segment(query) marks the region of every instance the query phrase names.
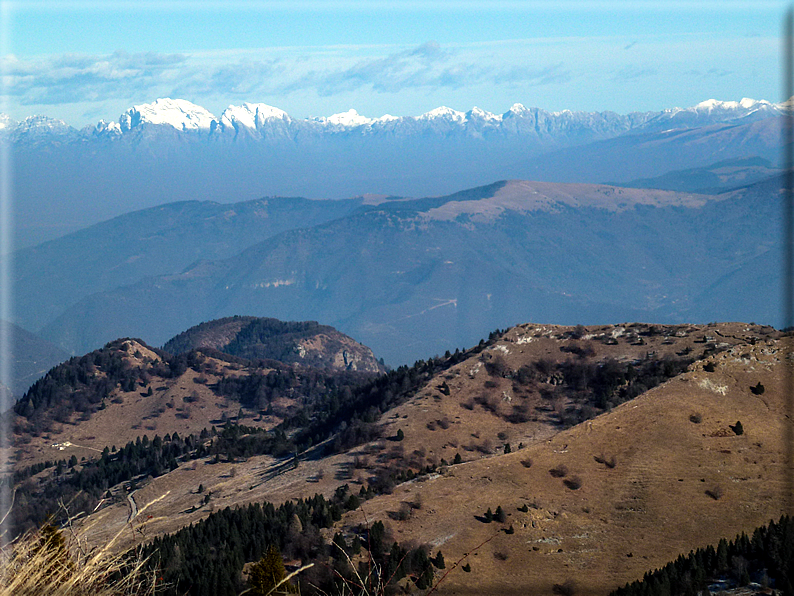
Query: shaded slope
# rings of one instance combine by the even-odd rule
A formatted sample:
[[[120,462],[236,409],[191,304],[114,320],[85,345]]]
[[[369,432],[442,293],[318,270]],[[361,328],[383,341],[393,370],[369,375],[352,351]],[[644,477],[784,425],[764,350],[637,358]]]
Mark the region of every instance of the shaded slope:
[[[178,272],[199,260],[227,258],[254,244],[286,230],[319,224],[346,215],[361,205],[362,199],[335,201],[315,201],[299,198],[271,198],[230,204],[193,201],[173,203],[126,214],[52,241],[13,253],[17,320],[24,326],[35,329],[49,322],[67,308],[90,294],[133,283],[147,277]]]
[[[36,380],[42,376],[51,368],[67,359],[69,355],[63,350],[49,342],[11,323],[0,321],[0,325],[6,326],[5,332],[9,334],[9,338],[12,351],[10,360],[12,381],[10,388],[15,398],[20,397]]]
[[[174,337],[164,344],[163,349],[168,352],[177,354],[203,348],[211,348],[237,357],[249,359],[268,359],[314,367],[369,372],[381,372],[382,368],[376,360],[371,350],[331,327],[313,322],[284,322],[274,319],[251,317],[231,317],[200,324]]]
[[[390,364],[406,362],[456,346],[471,345],[490,330],[530,319],[573,324],[623,320],[682,321],[707,312],[706,321],[724,317],[705,289],[730,272],[744,279],[754,274],[749,263],[779,245],[769,226],[779,218],[779,196],[762,185],[714,197],[592,185],[571,185],[510,181],[448,197],[383,203],[332,222],[278,235],[224,261],[199,263],[179,274],[145,280],[135,285],[88,297],[44,329],[45,336],[74,350],[88,349],[109,336],[138,335],[155,344],[200,321],[242,313],[291,320],[313,319],[331,325],[370,346]],[[748,297],[729,313],[735,318],[776,324],[755,315],[757,300]]]

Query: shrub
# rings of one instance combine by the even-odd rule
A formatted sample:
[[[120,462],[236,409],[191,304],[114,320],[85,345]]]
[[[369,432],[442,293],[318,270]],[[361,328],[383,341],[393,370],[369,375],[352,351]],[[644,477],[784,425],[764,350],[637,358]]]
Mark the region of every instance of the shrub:
[[[602,454],[598,456],[594,456],[595,461],[604,465],[608,468],[612,469],[616,467],[616,457],[612,456],[608,458],[602,453]]]
[[[527,458],[521,460],[521,464],[526,468],[530,468],[532,466],[532,462],[531,458],[527,457]]]
[[[700,413],[694,413],[689,416],[689,419],[692,423],[699,424],[702,422],[702,417]]]
[[[751,392],[755,395],[760,395],[764,393],[765,392],[765,388],[763,384],[759,381],[756,385],[750,388]]]
[[[508,554],[500,551],[496,551],[495,553],[494,551],[494,558],[501,561],[505,561],[509,558]]]
[[[575,583],[571,580],[567,580],[562,584],[554,584],[552,590],[555,595],[562,596],[574,596],[576,592],[576,588]]]
[[[396,440],[399,441],[403,441],[404,439],[404,433],[402,429],[398,429],[396,436]]]
[[[705,494],[715,500],[719,500],[723,495],[723,489],[718,485],[712,488],[705,491]]]
[[[732,431],[737,435],[742,435],[744,431],[741,421],[737,421],[735,425],[729,425]]]
[[[471,572],[471,567],[469,563],[466,563],[466,564],[462,566],[462,570],[467,573]]]
[[[573,477],[567,478],[563,481],[566,487],[572,490],[578,490],[582,485],[581,479],[577,476],[571,476]]]
[[[506,516],[501,506],[497,506],[496,512],[495,512],[493,517],[497,522],[504,523],[506,522]]]
[[[567,466],[561,464],[549,470],[550,475],[556,478],[561,478],[566,476],[568,472]]]

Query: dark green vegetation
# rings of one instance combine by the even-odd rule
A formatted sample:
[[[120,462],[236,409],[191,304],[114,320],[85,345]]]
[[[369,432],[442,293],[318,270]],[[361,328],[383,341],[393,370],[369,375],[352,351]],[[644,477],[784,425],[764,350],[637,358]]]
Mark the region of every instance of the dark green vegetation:
[[[74,357],[50,370],[44,377],[38,380],[14,406],[13,411],[28,423],[20,428],[21,420],[16,421],[15,433],[28,432],[34,435],[50,430],[55,422],[64,423],[77,411],[84,420],[90,418],[91,414],[102,407],[102,403],[117,387],[124,391],[132,391],[151,375],[167,378],[178,376],[186,370],[190,358],[185,357],[159,361],[146,360],[144,366],[130,366],[124,344],[126,340],[120,339],[81,357]]]
[[[314,562],[315,566],[298,577],[302,594],[341,593],[341,586],[346,582],[351,589],[357,582],[350,561],[357,566],[360,576],[369,579],[370,585],[388,584],[387,593],[394,593],[394,583],[409,575],[418,588],[427,588],[432,584],[435,574],[434,566],[443,565],[443,556],[430,557],[425,547],[412,548],[400,545],[387,535],[382,522],[376,522],[370,527],[359,527],[346,536],[337,532],[331,545],[326,544],[319,531],[340,520],[344,511],[356,509],[367,494],[363,489],[359,498],[351,494],[347,485],[342,485],[329,500],[320,495],[288,502],[278,507],[267,502],[234,509],[226,508],[210,515],[206,520],[166,536],[156,538],[142,549],[144,556],[150,557],[149,564],[159,569],[165,583],[164,594],[189,594],[193,596],[237,596],[244,588],[240,576],[245,561],[258,561],[273,545],[288,559],[300,559],[303,563]]]
[[[214,392],[237,400],[243,405],[268,411],[271,401],[283,396],[300,397],[297,411],[271,432],[230,422],[219,432],[204,430],[199,435],[141,438],[117,451],[105,451],[100,459],[81,463],[61,461],[20,471],[16,477],[19,500],[15,508],[13,534],[43,522],[50,515],[65,515],[59,510],[58,501],[71,502],[69,511],[72,515],[93,509],[109,488],[121,482],[138,481],[148,476],[156,477],[173,469],[186,460],[208,457],[233,461],[237,458],[268,454],[286,459],[332,437],[334,442],[324,445],[323,450],[341,451],[379,437],[379,428],[374,424],[383,412],[406,400],[434,374],[465,358],[466,351],[448,357],[428,360],[376,377],[346,372],[327,372],[315,369],[297,370],[285,364],[265,374],[256,371],[244,377],[221,379],[213,388]],[[167,378],[183,374],[188,366],[201,373],[208,362],[197,352],[173,356],[160,352],[162,359],[136,368],[129,365],[123,339],[101,349],[54,368],[17,403],[17,431],[37,434],[77,413],[86,419],[99,409],[114,389],[132,390],[141,387],[141,376]],[[409,470],[396,468],[373,479],[373,486],[386,490],[408,477]],[[29,478],[46,469],[48,473],[40,479]]]
[[[380,368],[370,350],[332,328],[314,321],[296,322],[285,322],[278,319],[234,316],[202,323],[176,336],[164,344],[163,349],[172,354],[179,354],[198,349],[212,348],[226,354],[249,360],[275,360],[287,363],[293,363],[320,368],[346,368],[375,372]],[[344,354],[345,361],[340,365],[335,359],[339,353]],[[307,350],[302,343],[309,345]]]
[[[231,424],[219,431],[213,430],[181,437],[176,433],[162,437],[156,435],[151,440],[145,435],[117,450],[106,448],[99,459],[79,462],[75,456],[68,460],[50,461],[17,471],[13,479],[17,493],[14,517],[8,519],[10,535],[14,535],[39,525],[53,515],[58,522],[65,519],[66,511],[61,510],[60,503],[67,504],[69,515],[91,512],[103,498],[124,499],[124,491],[109,496],[108,490],[126,482],[128,490],[134,490],[139,482],[150,476],[157,477],[177,468],[181,462],[209,457],[211,461],[234,461],[238,458],[269,454],[289,460],[294,446],[281,431],[269,433],[261,429]],[[37,481],[31,477],[45,470],[50,472]]]
[[[564,333],[560,343],[564,360],[539,359],[514,371],[492,346],[505,333],[498,329],[474,348],[420,361],[377,376],[303,368],[267,360],[268,371],[255,368],[250,360],[221,355],[237,366],[235,374],[208,385],[217,394],[233,399],[249,410],[272,413],[274,400],[288,395],[295,405],[278,412],[284,421],[271,431],[245,426],[237,419],[227,419],[224,426],[188,436],[142,437],[119,449],[106,450],[98,460],[49,462],[18,473],[15,481],[19,506],[13,533],[43,522],[49,514],[62,521],[59,499],[69,503],[69,514],[92,511],[101,499],[125,499],[125,492],[190,460],[204,459],[208,464],[267,454],[277,458],[276,466],[288,466],[299,461],[345,450],[380,437],[380,415],[411,398],[432,380],[441,394],[453,393],[436,375],[469,358],[480,359],[492,382],[510,378],[516,394],[539,388],[546,404],[568,404],[548,409],[550,419],[561,426],[568,427],[623,402],[680,373],[692,360],[690,349],[682,350],[681,356],[655,357],[652,353],[632,362],[592,361],[594,340],[585,339],[583,327]],[[344,509],[356,509],[363,498],[391,491],[395,485],[434,470],[405,459],[374,466],[359,494],[344,494],[333,500],[287,504],[278,509],[269,505],[219,512],[205,521],[163,539],[162,571],[178,589],[198,593],[231,593],[240,589],[239,576],[243,563],[259,559],[273,543],[289,557],[324,562],[345,576],[353,570],[321,540],[318,529],[328,527]],[[116,388],[144,393],[155,377],[162,379],[177,378],[189,369],[206,376],[219,367],[199,351],[174,356],[158,350],[159,361],[131,355],[128,340],[119,340],[98,351],[55,368],[19,404],[19,428],[44,429],[57,415],[64,419],[75,413],[89,417]],[[414,554],[387,541],[382,548],[367,549],[385,576],[399,578],[404,573],[414,577],[417,585],[426,585],[433,580],[424,563],[428,554]],[[334,541],[352,552],[372,538],[365,528]],[[315,584],[334,588],[326,567],[318,564],[310,577]],[[263,524],[273,528],[264,538],[242,530],[251,515],[253,532]],[[582,483],[562,469],[557,474],[570,490],[578,490]],[[652,326],[642,326],[633,343],[663,332]],[[515,408],[505,417],[519,423],[524,412]],[[506,522],[504,510],[498,506],[489,518]],[[595,461],[614,468],[616,460],[601,455]],[[212,502],[212,495],[205,493],[199,508]],[[200,559],[203,570],[194,569]],[[714,349],[704,342],[705,352]],[[600,340],[611,344],[611,336]],[[303,507],[299,513],[289,507]]]
[[[312,337],[320,333],[334,333],[334,328],[313,321],[303,322],[286,322],[270,318],[244,317],[228,317],[223,319],[200,324],[176,336],[164,344],[163,349],[171,354],[180,354],[205,346],[214,347],[220,351],[235,356],[248,359],[268,359],[286,362],[293,361],[295,357],[293,347],[296,340]],[[226,327],[232,327],[228,337],[212,337],[216,334],[226,334]]]
[[[794,595],[794,519],[784,515],[778,522],[771,521],[768,525],[756,529],[750,537],[743,533],[730,542],[723,538],[716,547],[710,546],[693,551],[660,569],[646,574],[643,580],[631,583],[612,592],[610,596],[693,596],[706,589],[707,585],[718,580],[726,581],[723,586],[745,586],[752,581],[774,589],[784,596]]]

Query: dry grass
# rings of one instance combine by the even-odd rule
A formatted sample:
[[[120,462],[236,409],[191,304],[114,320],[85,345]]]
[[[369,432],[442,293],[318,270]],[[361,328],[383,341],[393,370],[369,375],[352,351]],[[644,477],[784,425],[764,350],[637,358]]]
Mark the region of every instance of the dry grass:
[[[0,550],[0,596],[148,596],[154,594],[157,580],[156,574],[145,566],[146,561],[135,555],[134,551],[114,552],[120,532],[103,546],[90,548],[82,533],[76,533],[69,523],[65,532],[57,530],[28,532]],[[151,503],[141,509],[141,513],[148,507]]]

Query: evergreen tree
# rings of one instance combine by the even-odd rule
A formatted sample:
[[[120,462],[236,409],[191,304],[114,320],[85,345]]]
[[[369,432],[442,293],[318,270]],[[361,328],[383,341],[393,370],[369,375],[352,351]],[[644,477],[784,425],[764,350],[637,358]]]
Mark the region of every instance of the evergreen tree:
[[[432,559],[432,562],[435,567],[439,569],[445,569],[445,563],[443,555],[441,551],[440,550],[435,558],[436,559]]]
[[[265,596],[271,592],[286,576],[286,572],[281,554],[279,548],[272,544],[268,548],[266,554],[255,564],[251,568],[249,575],[249,582],[252,587],[252,593],[258,596]],[[291,586],[287,583],[281,585],[275,593],[282,594],[287,594],[291,592]]]

